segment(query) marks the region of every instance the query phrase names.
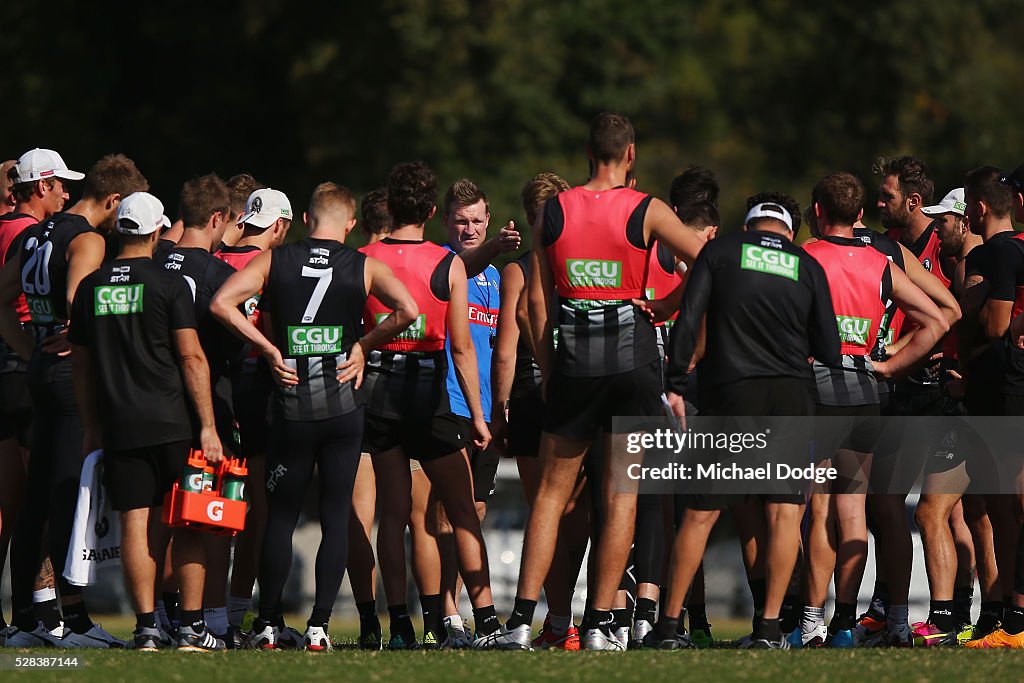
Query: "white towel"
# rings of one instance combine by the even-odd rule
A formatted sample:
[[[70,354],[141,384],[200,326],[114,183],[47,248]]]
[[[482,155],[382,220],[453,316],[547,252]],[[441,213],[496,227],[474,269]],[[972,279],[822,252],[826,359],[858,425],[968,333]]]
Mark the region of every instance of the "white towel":
[[[119,515],[112,510],[103,485],[103,453],[101,449],[88,454],[83,464],[75,518],[63,576],[73,585],[84,586],[95,584],[97,569],[102,566],[116,566],[120,563],[121,547],[121,532]]]

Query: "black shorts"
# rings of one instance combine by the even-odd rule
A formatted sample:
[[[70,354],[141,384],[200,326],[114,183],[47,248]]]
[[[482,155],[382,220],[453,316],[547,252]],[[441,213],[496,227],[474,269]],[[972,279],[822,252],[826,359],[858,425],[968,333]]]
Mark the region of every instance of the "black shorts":
[[[703,387],[701,392],[699,405],[700,415],[713,416],[809,416],[814,414],[814,385],[810,379],[801,379],[790,377],[765,377],[735,381],[724,385]]]
[[[405,456],[423,461],[429,461],[465,449],[472,449],[471,433],[463,433],[465,425],[461,418],[451,413],[447,413],[413,423],[407,420],[388,418],[367,414],[364,435],[364,448],[373,455],[400,447]]]
[[[598,430],[613,434],[613,418],[617,416],[635,416],[654,417],[662,414],[662,361],[658,359],[646,365],[626,372],[600,377],[570,377],[555,371],[548,385],[548,400],[545,406],[543,432],[583,440],[591,440]]]
[[[500,459],[500,455],[494,449],[490,448],[481,451],[472,445],[467,448],[470,461],[473,480],[475,502],[486,502],[495,491],[497,470]],[[468,436],[472,434],[471,420],[463,416],[457,416],[462,423],[463,434]]]
[[[837,418],[844,417],[849,419],[849,424],[843,423],[841,433],[828,435],[820,444],[816,441],[816,454],[819,461],[830,458],[837,449],[845,449],[860,453],[872,453],[879,439],[882,424],[878,404],[855,406],[828,406],[819,404],[815,407],[817,417]]]
[[[528,395],[510,399],[508,411],[508,456],[513,457],[537,457],[539,452],[541,432],[543,431],[544,415],[544,405],[539,387]]]
[[[271,402],[275,386],[267,366],[263,363],[255,364],[245,362],[238,373],[232,377],[232,400],[240,434],[240,449],[242,457],[249,459],[254,457],[265,456],[270,438]]]
[[[189,440],[121,451],[107,449],[103,462],[104,472],[103,479],[113,510],[119,511],[161,506],[165,495],[182,476],[189,453]]]
[[[17,438],[21,446],[28,447],[31,441],[32,405],[25,372],[9,372],[0,374],[0,441]]]

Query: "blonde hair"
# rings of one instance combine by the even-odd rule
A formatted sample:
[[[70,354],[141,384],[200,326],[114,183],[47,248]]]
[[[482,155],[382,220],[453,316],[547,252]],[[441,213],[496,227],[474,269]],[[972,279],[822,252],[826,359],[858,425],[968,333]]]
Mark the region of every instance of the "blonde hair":
[[[338,212],[347,212],[347,218],[354,218],[356,213],[356,199],[352,192],[344,186],[331,182],[323,182],[315,188],[310,199],[308,211],[311,223],[328,217],[331,213],[337,217]]]
[[[521,193],[521,199],[529,224],[533,225],[538,214],[547,200],[566,190],[570,189],[570,185],[562,178],[555,173],[543,172],[538,174],[525,184]]]

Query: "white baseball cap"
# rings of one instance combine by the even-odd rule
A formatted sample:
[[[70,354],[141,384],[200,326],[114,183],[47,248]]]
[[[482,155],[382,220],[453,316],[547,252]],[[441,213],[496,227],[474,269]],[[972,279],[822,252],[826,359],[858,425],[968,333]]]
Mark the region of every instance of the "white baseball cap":
[[[117,231],[123,234],[136,235],[148,235],[159,230],[163,227],[170,227],[171,223],[164,213],[164,206],[158,198],[147,192],[136,192],[122,199],[119,206],[117,217]]]
[[[792,218],[788,210],[776,203],[770,202],[763,202],[752,207],[749,211],[744,220],[744,225],[748,225],[752,220],[760,218],[771,218],[783,222],[791,233],[793,230],[793,225]]]
[[[948,213],[953,213],[961,216],[965,216],[966,208],[964,188],[955,188],[948,193],[939,204],[922,208],[921,210],[925,215],[936,216]]]
[[[85,177],[84,173],[69,170],[62,158],[58,153],[52,150],[37,148],[22,155],[17,162],[18,176],[18,183],[26,183],[54,177],[69,180],[81,180]]]
[[[279,218],[283,218],[287,220],[293,220],[294,216],[290,202],[284,193],[270,188],[265,188],[254,191],[247,200],[245,214],[238,220],[237,224],[245,224],[260,228],[266,228],[270,226]]]

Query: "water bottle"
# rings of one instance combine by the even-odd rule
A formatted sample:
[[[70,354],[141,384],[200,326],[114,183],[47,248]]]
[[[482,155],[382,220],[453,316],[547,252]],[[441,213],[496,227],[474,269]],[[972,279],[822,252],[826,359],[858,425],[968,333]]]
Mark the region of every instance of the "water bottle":
[[[232,500],[245,501],[245,483],[248,473],[245,460],[231,459],[225,471],[222,493],[222,497]]]
[[[215,472],[213,466],[206,466],[204,468],[202,480],[202,492],[209,492],[213,490],[215,481]]]
[[[183,475],[180,487],[183,491],[194,493],[199,493],[203,490],[204,472],[206,468],[206,460],[201,450],[192,450],[189,455]]]

